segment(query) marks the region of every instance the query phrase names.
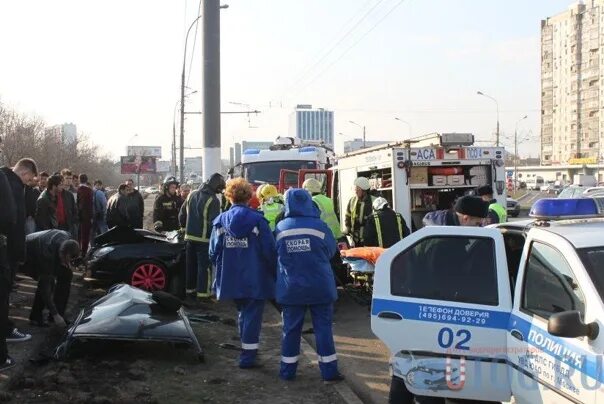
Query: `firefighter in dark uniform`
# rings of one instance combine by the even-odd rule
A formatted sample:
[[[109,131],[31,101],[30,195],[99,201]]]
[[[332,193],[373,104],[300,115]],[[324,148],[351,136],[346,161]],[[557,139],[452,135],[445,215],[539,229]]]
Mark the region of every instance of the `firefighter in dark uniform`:
[[[364,246],[388,248],[400,241],[410,233],[402,215],[391,209],[386,199],[382,197],[378,197],[372,202],[374,213],[367,218],[364,228]]]
[[[153,217],[154,227],[157,232],[165,231],[167,232],[177,230],[180,228],[178,219],[179,211],[182,202],[180,197],[177,193],[177,191],[179,184],[175,177],[171,176],[165,179],[162,192],[156,199],[154,204]]]
[[[363,237],[364,233],[363,229],[367,217],[372,214],[372,204],[375,197],[370,195],[370,183],[368,179],[364,177],[359,177],[354,180],[355,194],[349,201],[346,209],[345,220],[345,234],[351,237],[355,247],[359,247],[364,246]]]

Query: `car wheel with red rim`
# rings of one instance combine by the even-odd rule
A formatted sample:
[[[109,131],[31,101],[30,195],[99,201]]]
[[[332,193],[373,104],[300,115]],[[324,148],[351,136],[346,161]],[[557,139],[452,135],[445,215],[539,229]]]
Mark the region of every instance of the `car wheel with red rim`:
[[[162,264],[152,261],[143,261],[134,265],[129,278],[129,284],[134,287],[149,291],[164,290],[166,289],[168,283],[167,272],[165,268]]]

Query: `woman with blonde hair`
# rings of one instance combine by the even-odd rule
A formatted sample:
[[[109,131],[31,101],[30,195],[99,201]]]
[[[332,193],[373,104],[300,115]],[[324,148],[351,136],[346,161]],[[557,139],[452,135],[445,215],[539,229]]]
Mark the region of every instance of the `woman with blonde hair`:
[[[214,286],[218,300],[234,300],[238,311],[238,322],[242,349],[239,361],[239,367],[245,369],[258,367],[256,360],[265,301],[275,297],[276,262],[276,253],[274,239],[268,223],[261,213],[247,206],[254,193],[250,184],[243,178],[230,180],[226,187],[225,196],[233,206],[214,220],[210,244],[210,257],[217,270]]]

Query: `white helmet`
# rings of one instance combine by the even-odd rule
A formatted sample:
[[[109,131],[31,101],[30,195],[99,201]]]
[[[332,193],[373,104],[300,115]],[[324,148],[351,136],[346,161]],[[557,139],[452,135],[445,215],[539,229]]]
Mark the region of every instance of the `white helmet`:
[[[357,177],[354,181],[354,186],[366,191],[370,189],[370,185],[369,180],[365,177]]]
[[[321,183],[318,180],[314,178],[308,178],[310,179],[305,180],[302,186],[303,188],[312,194],[316,194],[321,193],[322,189]]]
[[[388,201],[384,198],[383,197],[379,197],[374,200],[372,205],[374,210],[377,211],[382,209],[388,205]]]

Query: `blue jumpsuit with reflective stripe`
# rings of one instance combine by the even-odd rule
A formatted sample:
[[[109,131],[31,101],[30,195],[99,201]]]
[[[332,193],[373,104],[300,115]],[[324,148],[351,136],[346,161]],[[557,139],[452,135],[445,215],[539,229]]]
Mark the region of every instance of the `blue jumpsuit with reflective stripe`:
[[[281,379],[290,380],[295,377],[300,349],[301,334],[305,313],[308,308],[311,313],[319,360],[320,371],[324,380],[335,379],[338,375],[337,360],[333,338],[332,326],[333,303],[337,298],[335,279],[329,262],[337,250],[336,241],[329,227],[322,221],[309,193],[301,189],[290,189],[285,196],[285,218],[277,224],[275,232],[278,261],[276,296],[277,302],[282,305],[283,325],[282,352],[280,375]]]

